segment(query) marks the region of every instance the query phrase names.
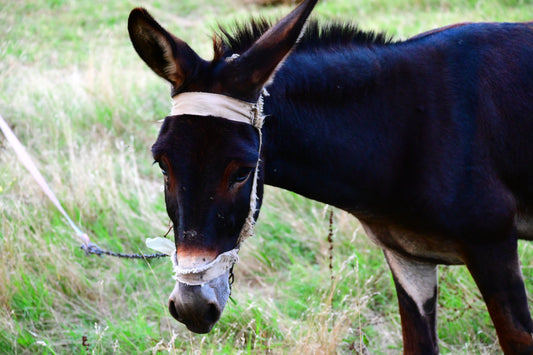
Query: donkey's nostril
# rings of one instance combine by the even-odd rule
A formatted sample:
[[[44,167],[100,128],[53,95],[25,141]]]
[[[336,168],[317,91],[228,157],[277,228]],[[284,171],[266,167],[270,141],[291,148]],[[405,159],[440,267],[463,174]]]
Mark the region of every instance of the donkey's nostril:
[[[208,308],[205,314],[205,318],[204,320],[208,323],[212,324],[216,323],[219,319],[221,314],[221,310],[218,304],[214,303],[208,303]]]
[[[177,320],[181,322],[182,322],[177,311],[176,305],[175,305],[174,301],[170,300],[169,302],[169,306],[168,306],[170,314]]]

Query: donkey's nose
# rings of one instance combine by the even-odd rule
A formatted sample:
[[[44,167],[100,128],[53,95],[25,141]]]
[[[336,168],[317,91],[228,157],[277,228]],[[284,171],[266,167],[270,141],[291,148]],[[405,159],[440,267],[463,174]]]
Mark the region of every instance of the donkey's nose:
[[[205,307],[197,308],[193,311],[189,309],[182,307],[179,303],[175,303],[173,300],[169,300],[169,310],[171,315],[180,322],[185,324],[190,331],[201,334],[208,333],[220,318],[221,312],[219,305],[213,302],[205,304]]]
[[[177,320],[185,324],[190,331],[197,333],[208,333],[219,319],[222,313],[222,309],[218,302],[215,292],[209,285],[190,286],[181,283],[177,283],[169,299],[169,310],[171,315]]]

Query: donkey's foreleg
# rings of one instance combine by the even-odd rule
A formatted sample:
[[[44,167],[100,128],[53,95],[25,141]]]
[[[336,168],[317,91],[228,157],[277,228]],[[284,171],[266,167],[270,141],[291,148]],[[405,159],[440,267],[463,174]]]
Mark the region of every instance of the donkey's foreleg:
[[[533,323],[530,316],[524,284],[520,268],[517,250],[517,242],[514,238],[505,241],[486,245],[467,246],[464,259],[467,266],[482,294],[495,327],[502,348],[505,354],[533,354]]]
[[[400,313],[401,317],[404,349],[404,354],[438,354],[438,340],[436,332],[437,281],[437,266],[433,264],[420,262],[403,256],[391,250],[385,250],[385,255],[390,268],[392,272],[397,292]]]

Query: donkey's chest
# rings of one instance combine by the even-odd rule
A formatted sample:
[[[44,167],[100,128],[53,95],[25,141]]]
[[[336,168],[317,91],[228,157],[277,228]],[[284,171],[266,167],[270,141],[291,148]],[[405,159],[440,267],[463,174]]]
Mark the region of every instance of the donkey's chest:
[[[415,258],[424,261],[442,264],[463,264],[460,255],[460,246],[457,242],[435,235],[418,233],[398,227],[363,221],[360,220],[369,238],[380,247],[386,250],[391,250],[403,255]]]

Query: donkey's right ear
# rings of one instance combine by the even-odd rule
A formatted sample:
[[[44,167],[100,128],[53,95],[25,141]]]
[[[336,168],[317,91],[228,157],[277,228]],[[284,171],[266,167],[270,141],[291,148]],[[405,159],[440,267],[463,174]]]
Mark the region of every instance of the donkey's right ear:
[[[158,23],[153,18],[144,8],[136,8],[131,11],[128,21],[128,29],[131,41],[135,49],[139,55],[154,72],[171,83],[176,91],[193,75],[199,65],[203,61],[185,42],[174,36],[167,31]]]

